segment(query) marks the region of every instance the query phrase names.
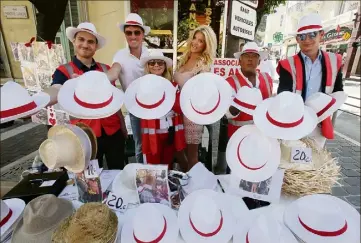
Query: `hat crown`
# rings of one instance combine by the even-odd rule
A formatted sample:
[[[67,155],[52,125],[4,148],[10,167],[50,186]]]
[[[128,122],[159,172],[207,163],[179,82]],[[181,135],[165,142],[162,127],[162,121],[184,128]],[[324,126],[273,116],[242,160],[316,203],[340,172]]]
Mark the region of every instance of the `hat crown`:
[[[150,58],[153,57],[164,57],[164,55],[162,51],[157,49],[155,49],[150,51],[149,52],[149,56]],[[149,59],[151,60],[153,59]]]
[[[313,109],[316,113],[323,109],[332,101],[332,97],[326,94],[321,92],[318,92],[313,94],[306,100],[305,104]]]
[[[132,13],[128,14],[128,15],[125,22],[126,25],[132,25],[135,23],[127,23],[129,22],[133,22],[137,23],[142,26],[144,25],[143,22],[142,18],[137,14],[135,13]]]
[[[305,16],[301,18],[298,24],[298,29],[300,29],[300,28],[312,25],[317,25],[322,26],[322,19],[320,15],[316,13],[312,13],[310,14]]]
[[[1,220],[0,221],[1,221],[9,214],[10,210],[6,203],[2,200],[0,198],[1,204],[0,202],[1,210],[1,215],[0,213],[1,218],[0,218]]]
[[[254,42],[247,42],[243,47],[242,51],[243,53],[246,52],[257,50],[255,51],[259,52],[259,48],[257,44]]]
[[[162,233],[164,229],[165,225],[165,219],[161,212],[153,205],[149,203],[145,203],[138,208],[133,220],[133,225],[134,235],[138,240],[146,242],[152,241],[159,237]]]
[[[198,82],[194,83],[194,87],[191,92],[191,100],[192,104],[197,110],[202,111],[207,111],[215,106],[219,100],[219,91],[216,84],[213,82],[211,82],[205,78],[203,78],[198,80],[196,81]]]
[[[248,86],[242,86],[238,92],[240,94],[236,96],[239,97],[240,97],[242,101],[248,104],[257,105],[262,102],[263,98],[260,90],[256,88],[252,88]]]
[[[92,32],[97,33],[97,31],[95,25],[89,22],[82,22],[84,23],[80,23],[77,27],[79,29],[83,29],[90,30]]]
[[[208,196],[203,195],[199,195],[195,200],[195,201],[190,212],[190,219],[195,228],[199,231],[203,233],[208,233],[213,232],[219,227],[221,218],[222,217],[221,212],[217,204],[214,199]]]
[[[33,100],[26,89],[21,86],[21,85],[17,83],[12,81],[8,81],[8,82],[4,84],[1,88],[1,110],[7,110],[25,105],[30,103],[34,101]]]
[[[238,153],[244,165],[254,168],[258,168],[264,165],[267,161],[272,151],[272,146],[268,138],[259,132],[254,132],[243,138],[240,142],[239,150]],[[252,153],[249,151],[257,151],[256,153]]]
[[[140,78],[142,82],[139,82],[138,90],[136,95],[138,100],[142,103],[150,105],[155,103],[161,100],[165,92],[163,87],[165,83],[165,82],[169,82],[168,80],[160,76],[158,76],[153,74],[149,74]]]
[[[286,91],[279,94],[275,97],[270,99],[273,99],[268,110],[268,112],[272,119],[276,120],[278,122],[286,123],[290,123],[299,121],[303,117],[304,113],[304,103],[301,96],[297,94],[290,92]]]

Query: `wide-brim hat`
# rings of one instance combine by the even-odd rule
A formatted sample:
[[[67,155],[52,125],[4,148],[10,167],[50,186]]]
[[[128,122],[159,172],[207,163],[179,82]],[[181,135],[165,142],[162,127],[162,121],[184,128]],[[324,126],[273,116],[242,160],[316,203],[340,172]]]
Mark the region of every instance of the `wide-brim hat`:
[[[304,16],[299,20],[298,26],[296,31],[290,33],[290,35],[294,35],[303,34],[311,32],[323,30],[322,19],[320,15],[316,13],[311,13],[311,14]]]
[[[211,243],[226,243],[230,241],[234,232],[236,224],[236,220],[233,214],[232,210],[229,206],[229,202],[224,198],[222,193],[219,193],[212,190],[199,190],[190,194],[183,200],[178,212],[178,224],[179,224],[182,237],[186,243],[204,242]]]
[[[259,55],[261,58],[260,49],[256,43],[254,42],[247,42],[243,47],[242,51],[240,52],[238,52],[234,53],[234,57],[238,59],[241,58],[239,57],[245,53],[255,53]]]
[[[95,28],[94,24],[87,22],[83,22],[85,23],[80,23],[76,28],[74,27],[67,27],[66,30],[66,35],[68,39],[72,42],[74,39],[75,34],[79,32],[86,32],[91,34],[95,36],[98,42],[97,50],[105,46],[106,42],[106,40],[104,37],[97,33],[96,26]]]
[[[321,122],[338,110],[341,107],[348,97],[346,93],[342,91],[338,91],[329,95],[319,92],[315,93],[308,97],[306,101],[305,100],[305,105],[312,108],[315,111],[318,118],[318,122]]]
[[[284,216],[284,222],[294,234],[304,242],[334,243],[339,242],[360,242],[360,215],[356,209],[351,205],[343,200],[330,195],[320,194],[305,196],[293,202],[285,209]]]
[[[129,13],[125,21],[125,23],[119,24],[118,25],[118,26],[123,33],[124,31],[124,27],[127,26],[137,26],[141,27],[144,31],[144,34],[147,35],[148,35],[151,29],[149,26],[145,26],[142,19],[138,14],[134,13]]]
[[[232,136],[227,144],[226,153],[226,161],[232,172],[236,176],[241,179],[252,182],[258,182],[263,181],[271,177],[276,172],[280,162],[281,154],[280,145],[277,139],[271,138],[264,135],[259,131],[255,125],[246,125],[239,128]]]
[[[163,60],[166,64],[166,68],[171,68],[173,64],[173,60],[165,56],[164,55],[162,51],[156,49],[149,52],[149,55],[145,56],[142,56],[140,60],[141,65],[144,66],[151,60]]]
[[[1,205],[2,209],[1,207],[2,212],[6,207],[8,209],[7,213],[3,219],[2,219],[0,225],[1,223],[0,231],[1,229],[1,242],[11,233],[11,229],[15,224],[21,217],[24,209],[25,207],[25,202],[22,200],[17,198],[13,198],[13,199],[2,200],[2,202],[6,205]]]
[[[89,126],[84,123],[80,122],[74,124],[79,127],[88,135],[91,145],[92,150],[90,160],[92,160],[96,159],[97,155],[97,138],[93,130]]]
[[[181,110],[188,119],[197,124],[202,125],[206,125],[215,123],[223,117],[231,105],[233,90],[227,81],[221,76],[211,73],[201,73],[189,79],[184,85],[180,94],[180,102]]]
[[[256,109],[257,105],[261,103],[263,99],[262,96],[261,91],[257,88],[252,88],[248,86],[243,86],[238,90],[237,94],[232,103],[232,107],[233,106],[242,112],[246,113],[250,115],[253,115],[255,109]]]
[[[273,138],[288,140],[297,140],[306,136],[312,132],[316,126],[318,120],[316,114],[312,108],[305,106],[301,96],[297,94],[286,91],[275,96],[262,101],[257,107],[253,115],[254,122],[258,129],[266,135]]]
[[[32,96],[29,95],[28,91],[19,84],[12,81],[7,81],[1,88],[1,104],[0,119],[0,123],[4,123],[20,118],[29,116],[38,112],[48,104],[50,100],[50,96],[46,93],[40,92]]]
[[[175,243],[179,238],[179,229],[177,221],[177,217],[175,211],[169,207],[165,205],[154,203],[145,203],[140,206],[136,209],[127,211],[125,215],[124,223],[121,234],[121,242],[133,243],[146,242],[171,243]],[[144,215],[144,219],[142,221],[142,217],[141,213],[145,214]]]
[[[89,71],[74,79],[68,80],[60,89],[58,95],[58,102],[61,108],[75,118],[88,119],[97,119],[109,117],[117,112],[121,109],[124,99],[124,92],[112,85],[108,79],[105,73],[97,71]]]
[[[125,105],[128,111],[135,116],[142,119],[158,119],[166,115],[172,108],[175,102],[176,94],[176,89],[170,81],[160,76],[152,74],[148,74],[135,80],[130,84],[125,93]]]

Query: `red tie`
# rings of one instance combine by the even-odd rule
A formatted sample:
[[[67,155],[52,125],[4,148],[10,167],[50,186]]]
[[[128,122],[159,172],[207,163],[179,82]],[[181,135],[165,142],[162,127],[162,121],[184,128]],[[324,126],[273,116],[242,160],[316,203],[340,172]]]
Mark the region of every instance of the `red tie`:
[[[330,139],[334,139],[334,131],[332,123],[331,117],[326,118],[323,122],[322,120],[321,127],[322,134],[325,138]]]

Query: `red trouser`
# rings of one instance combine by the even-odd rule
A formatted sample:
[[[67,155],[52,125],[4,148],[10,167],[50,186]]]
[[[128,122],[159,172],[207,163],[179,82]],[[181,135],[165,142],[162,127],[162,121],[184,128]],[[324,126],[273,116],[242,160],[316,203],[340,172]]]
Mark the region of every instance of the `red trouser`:
[[[174,142],[171,144],[168,143],[168,133],[165,134],[160,134],[158,135],[159,141],[159,148],[158,153],[154,154],[145,154],[147,163],[150,164],[166,164],[171,167],[174,158],[175,148]]]

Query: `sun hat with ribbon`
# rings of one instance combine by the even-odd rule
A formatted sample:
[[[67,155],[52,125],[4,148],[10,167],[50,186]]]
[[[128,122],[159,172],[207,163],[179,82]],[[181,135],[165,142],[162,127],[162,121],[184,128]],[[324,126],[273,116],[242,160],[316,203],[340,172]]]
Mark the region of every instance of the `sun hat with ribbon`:
[[[258,88],[252,88],[248,86],[242,86],[238,91],[234,99],[233,98],[232,106],[233,106],[242,112],[252,115],[258,104],[260,104],[263,100],[261,92]]]
[[[129,112],[135,116],[142,119],[158,119],[166,115],[172,108],[174,104],[176,96],[176,89],[170,81],[160,76],[152,74],[148,74],[133,81],[129,86],[126,91],[125,96],[125,105]]]
[[[232,172],[232,174],[241,179],[252,182],[258,182],[263,181],[271,177],[276,171],[280,162],[281,154],[280,145],[277,139],[271,138],[266,136],[259,131],[255,125],[246,125],[239,128],[232,136],[227,144],[226,153],[226,161]]]
[[[39,150],[39,155],[43,162],[48,168],[53,169],[63,167],[72,172],[77,173],[83,172],[90,160],[92,151],[91,144],[90,140],[88,136],[80,127],[73,125],[67,124],[69,125],[58,125],[50,128],[48,134],[48,138],[40,145]]]
[[[177,217],[175,211],[169,207],[161,204],[151,203],[141,204],[137,209],[126,211],[124,223],[121,234],[121,242],[134,243],[146,243],[150,242],[155,243],[173,243],[178,242],[177,239],[179,239],[179,229],[177,221]]]
[[[266,135],[273,138],[288,140],[298,140],[310,134],[315,128],[317,124],[317,116],[315,112],[312,108],[305,106],[301,96],[291,92],[285,91],[276,96],[262,101],[257,107],[253,115],[254,122],[258,129]]]
[[[91,144],[91,150],[92,148],[90,160],[92,160],[96,159],[97,151],[97,139],[95,134],[91,128],[92,127],[90,127],[84,123],[80,122],[74,124],[79,127],[87,134]]]
[[[205,189],[196,191],[190,194],[183,200],[178,212],[178,224],[179,224],[182,237],[186,243],[226,243],[230,241],[233,235],[235,229],[236,221],[231,208],[230,209],[229,204],[222,194],[214,191]]]
[[[97,33],[96,26],[95,28],[94,24],[87,22],[83,22],[85,23],[80,23],[76,28],[74,27],[67,27],[66,30],[66,35],[68,39],[72,42],[74,39],[75,34],[79,32],[86,32],[91,34],[95,36],[98,41],[98,45],[97,49],[103,48],[106,43],[106,39],[104,37]]]
[[[324,29],[322,25],[322,19],[320,15],[316,13],[311,13],[311,14],[304,16],[300,19],[298,25],[297,30],[291,33],[291,35],[295,35],[308,33],[316,31],[319,31]]]
[[[89,71],[74,79],[68,80],[60,89],[58,95],[58,102],[61,108],[72,116],[77,118],[88,119],[98,119],[108,117],[119,111],[123,105],[124,95],[123,91],[112,85],[108,79],[105,73],[97,71]]]
[[[13,227],[18,221],[20,219],[21,219],[22,214],[25,207],[25,203],[22,199],[12,198],[14,199],[1,200],[0,198],[0,206],[1,212],[0,216],[1,216],[0,220],[1,238],[1,242],[3,242],[12,231]]]
[[[255,53],[261,56],[260,53],[260,49],[256,43],[254,42],[247,42],[244,46],[241,52],[238,52],[234,53],[234,57],[238,59],[240,59],[240,56],[245,53]]]
[[[144,31],[145,36],[146,35],[150,32],[151,28],[149,26],[145,26],[142,19],[138,14],[134,13],[129,13],[125,21],[126,22],[122,24],[118,24],[118,26],[123,32],[125,31],[124,28],[126,26],[137,26],[141,27]]]
[[[55,195],[50,194],[46,194],[38,197],[30,201],[26,206],[24,210],[23,217],[17,224],[12,235],[12,242],[17,243],[15,242],[40,243],[51,242],[51,238],[52,234],[56,228],[61,222],[65,218],[69,216],[73,213],[73,207],[71,202],[64,199],[57,198]]]
[[[36,113],[46,106],[50,100],[50,96],[44,92],[40,92],[32,96],[29,95],[28,91],[19,84],[13,81],[8,81],[0,88],[1,92],[1,104],[0,119],[0,123],[8,122],[13,120],[31,115]]]
[[[162,51],[157,49],[155,49],[150,51],[149,50],[149,55],[145,56],[142,56],[140,60],[142,66],[144,66],[151,60],[163,60],[166,64],[166,68],[171,68],[173,64],[173,60],[165,56],[164,55]]]
[[[118,217],[109,207],[102,203],[91,202],[83,204],[73,215],[63,220],[52,235],[52,242],[57,243],[86,243],[90,242],[105,243],[114,243],[116,238],[118,227]]]
[[[328,95],[324,93],[320,92],[315,93],[308,97],[306,101],[305,100],[305,105],[312,108],[315,111],[318,118],[318,122],[321,122],[331,115],[340,108],[347,98],[347,94],[343,91],[339,91]]]
[[[304,242],[332,243],[341,242],[360,242],[360,215],[354,207],[345,201],[334,196],[323,194],[315,194],[313,195],[305,196],[293,202],[285,209],[284,216],[284,222],[294,234]]]
[[[193,122],[200,125],[205,125],[214,123],[221,119],[227,111],[232,101],[232,96],[233,90],[227,81],[221,76],[211,73],[201,73],[189,79],[184,85],[181,91],[180,98],[180,104],[182,111],[187,118]]]

